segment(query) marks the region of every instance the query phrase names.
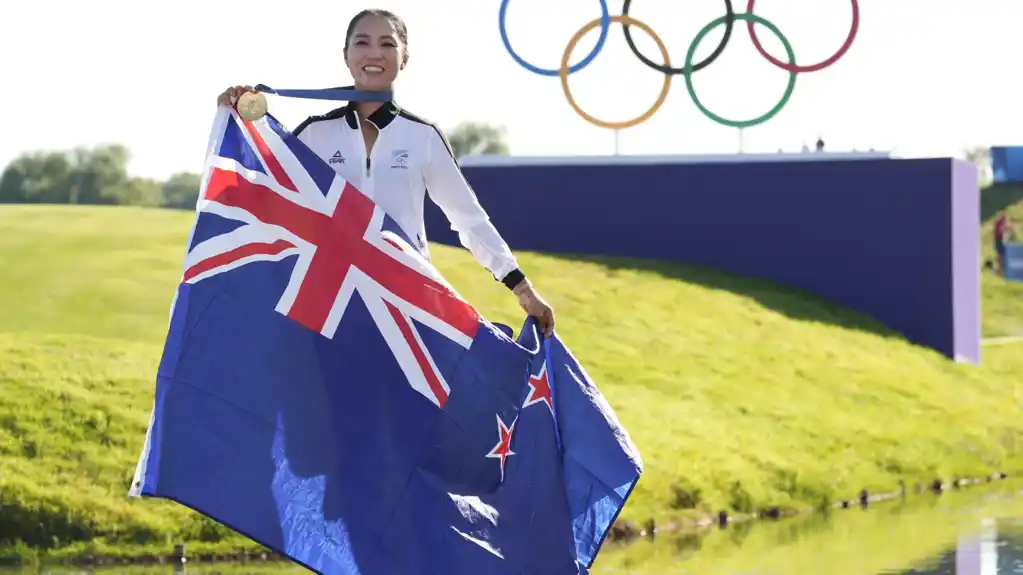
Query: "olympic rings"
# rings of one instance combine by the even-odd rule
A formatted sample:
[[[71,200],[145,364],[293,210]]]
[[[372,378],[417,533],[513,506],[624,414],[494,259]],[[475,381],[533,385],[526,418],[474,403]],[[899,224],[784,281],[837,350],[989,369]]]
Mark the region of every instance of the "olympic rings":
[[[671,68],[669,55],[662,41],[649,26],[630,17],[629,10],[632,0],[624,0],[621,16],[610,16],[606,0],[599,0],[602,17],[587,24],[574,35],[565,49],[560,69],[541,69],[527,62],[516,53],[509,42],[505,23],[508,0],[501,0],[499,12],[499,29],[505,48],[516,62],[528,71],[544,76],[559,76],[567,100],[576,113],[585,120],[600,127],[619,129],[634,126],[649,120],[662,106],[669,92],[671,77],[677,75],[684,77],[689,95],[701,113],[713,121],[726,126],[744,128],[764,123],[781,111],[791,98],[797,74],[818,71],[832,66],[848,52],[857,34],[859,26],[859,11],[858,0],[851,0],[853,14],[851,29],[845,41],[835,54],[823,61],[812,65],[800,66],[795,63],[796,59],[791,45],[775,25],[753,13],[755,0],[747,0],[746,13],[734,14],[731,0],[725,0],[726,13],[703,28],[692,41],[682,68]],[[767,113],[751,120],[739,121],[730,120],[714,114],[699,101],[692,84],[692,74],[717,60],[729,42],[735,19],[745,21],[752,41],[760,54],[778,68],[789,72],[790,76],[783,98]],[[612,22],[621,24],[627,43],[634,55],[649,67],[665,74],[665,82],[654,105],[635,119],[623,122],[606,122],[593,117],[582,110],[575,101],[568,87],[568,75],[578,71],[590,64],[603,48]],[[653,38],[663,56],[664,64],[658,64],[645,57],[634,44],[629,27],[636,25]],[[767,53],[756,35],[755,24],[763,25],[781,40],[786,50],[788,62],[783,62]],[[600,37],[591,52],[577,64],[569,66],[569,56],[583,35],[599,25],[601,29]],[[696,48],[709,32],[722,24],[726,26],[723,38],[710,56],[698,63],[692,63]]]
[[[816,64],[805,66],[796,66],[790,57],[790,63],[786,64],[774,58],[763,48],[756,34],[753,21],[748,21],[747,26],[752,42],[758,51],[763,57],[776,66],[786,71],[798,73],[817,71],[829,67],[840,59],[850,48],[858,31],[859,23],[859,9],[857,0],[852,0],[852,23],[850,31],[845,41],[838,51],[829,58]],[[748,0],[746,12],[752,15],[755,0]]]
[[[725,33],[720,43],[709,57],[692,67],[692,72],[699,71],[715,61],[722,53],[730,40],[735,16],[731,0],[725,0],[726,14],[727,19]],[[633,54],[649,67],[664,74],[678,75],[689,74],[685,69],[675,68],[659,65],[651,61],[642,54],[635,45],[632,39],[628,24],[623,24],[623,30],[627,43]],[[622,14],[627,17],[632,0],[624,0]]]
[[[699,100],[693,87],[692,74],[685,74],[684,77],[689,94],[695,104],[703,114],[712,120],[726,126],[740,128],[750,127],[765,122],[778,113],[790,99],[795,86],[797,72],[790,70],[788,83],[782,98],[769,112],[755,119],[746,121],[735,121],[726,119],[715,114],[706,108]],[[734,15],[735,19],[747,21],[749,25],[756,23],[765,26],[781,40],[786,51],[791,66],[795,65],[795,56],[792,48],[787,39],[775,25],[762,18],[751,13]],[[692,69],[691,63],[697,47],[704,37],[713,29],[730,19],[727,15],[718,18],[707,25],[696,36],[689,48],[684,66],[686,70]]]
[[[511,46],[507,33],[505,21],[507,8],[509,0],[502,0],[499,10],[499,28],[502,40],[506,49],[515,61],[529,71],[542,76],[555,77],[559,75],[559,69],[543,69],[530,64],[518,55]],[[610,20],[609,11],[606,0],[599,0],[602,15],[599,21],[601,25],[601,33],[597,43],[591,51],[582,61],[570,68],[570,72],[574,73],[584,68],[599,54],[603,47],[610,27]]]
[[[600,127],[615,129],[623,129],[643,123],[655,114],[663,104],[667,97],[671,82],[671,76],[666,74],[660,94],[652,107],[642,114],[634,119],[622,122],[608,122],[600,120],[588,114],[579,107],[571,93],[568,86],[568,62],[572,51],[580,39],[590,30],[603,22],[599,18],[587,24],[574,35],[569,42],[562,57],[561,67],[559,71],[562,87],[568,102],[579,115],[586,120]],[[610,17],[612,22],[620,23],[624,26],[629,24],[637,26],[653,38],[664,59],[666,65],[670,66],[670,57],[666,47],[662,41],[650,27],[644,23],[625,15]]]

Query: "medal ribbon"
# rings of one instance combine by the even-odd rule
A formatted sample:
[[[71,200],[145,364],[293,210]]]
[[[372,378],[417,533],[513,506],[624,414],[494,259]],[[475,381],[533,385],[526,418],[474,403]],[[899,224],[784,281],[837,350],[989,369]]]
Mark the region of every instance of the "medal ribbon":
[[[358,90],[351,86],[321,89],[286,89],[276,90],[263,84],[257,84],[254,89],[260,92],[287,97],[310,99],[342,101],[381,102],[393,100],[393,91],[366,91]]]

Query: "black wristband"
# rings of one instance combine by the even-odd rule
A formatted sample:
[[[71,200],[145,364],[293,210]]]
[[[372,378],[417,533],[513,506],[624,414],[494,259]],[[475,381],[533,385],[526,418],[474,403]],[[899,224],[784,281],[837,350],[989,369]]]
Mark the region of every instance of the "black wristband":
[[[517,285],[526,277],[520,269],[515,269],[507,274],[501,281],[509,289],[513,289]]]

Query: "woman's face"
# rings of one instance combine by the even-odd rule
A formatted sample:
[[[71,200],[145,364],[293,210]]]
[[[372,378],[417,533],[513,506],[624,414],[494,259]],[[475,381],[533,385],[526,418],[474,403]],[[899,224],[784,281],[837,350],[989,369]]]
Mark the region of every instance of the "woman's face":
[[[371,15],[360,18],[347,44],[346,61],[357,89],[369,91],[383,91],[392,89],[392,85],[405,60],[405,48],[402,44],[394,27],[387,19]]]

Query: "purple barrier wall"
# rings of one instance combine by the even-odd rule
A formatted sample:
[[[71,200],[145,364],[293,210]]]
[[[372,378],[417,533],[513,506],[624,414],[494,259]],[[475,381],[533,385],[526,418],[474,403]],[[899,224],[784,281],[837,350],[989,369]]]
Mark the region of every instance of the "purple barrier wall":
[[[515,250],[630,257],[697,264],[800,288],[872,317],[909,340],[961,361],[980,362],[980,233],[979,194],[973,165],[949,159],[896,160],[882,159],[698,163],[672,163],[670,158],[660,162],[579,164],[464,166],[462,170],[501,233]],[[427,201],[427,225],[429,241],[458,245],[458,240],[438,207]]]

